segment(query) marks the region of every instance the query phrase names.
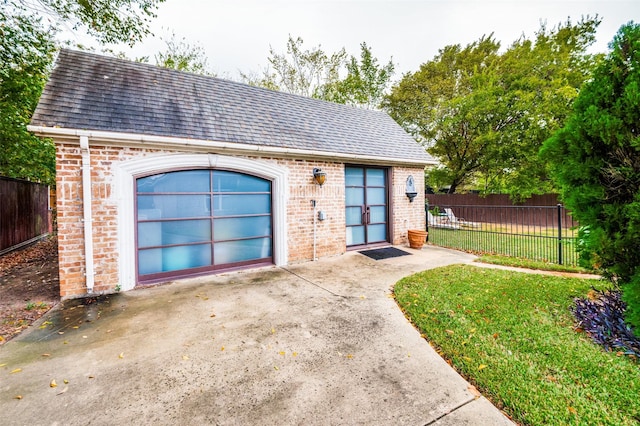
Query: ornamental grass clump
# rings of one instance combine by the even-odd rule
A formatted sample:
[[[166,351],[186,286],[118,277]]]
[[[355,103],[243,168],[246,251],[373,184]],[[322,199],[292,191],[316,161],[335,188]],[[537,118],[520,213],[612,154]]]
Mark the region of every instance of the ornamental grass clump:
[[[577,328],[583,330],[596,342],[602,346],[608,351],[614,351],[633,356],[640,360],[640,338],[635,335],[633,329],[624,320],[624,314],[626,307],[619,291],[613,290],[600,291],[592,288],[587,298],[576,298],[572,311],[578,323]]]

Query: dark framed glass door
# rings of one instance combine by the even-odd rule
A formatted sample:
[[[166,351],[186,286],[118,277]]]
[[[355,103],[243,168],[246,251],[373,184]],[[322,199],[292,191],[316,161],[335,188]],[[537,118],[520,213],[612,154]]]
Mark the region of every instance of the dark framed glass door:
[[[345,171],[346,240],[348,246],[355,246],[388,241],[388,196],[387,169],[370,167],[346,166]]]

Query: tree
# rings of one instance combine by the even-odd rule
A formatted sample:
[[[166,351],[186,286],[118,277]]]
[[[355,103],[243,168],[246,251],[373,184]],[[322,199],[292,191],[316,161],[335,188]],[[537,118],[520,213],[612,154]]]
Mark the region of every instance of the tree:
[[[627,305],[626,321],[640,331],[640,252],[638,246],[640,232],[640,24],[630,23],[621,27],[610,45],[611,50],[604,61],[596,68],[590,80],[585,84],[575,102],[573,111],[565,125],[546,141],[540,156],[549,163],[550,173],[559,189],[564,202],[581,225],[581,258],[596,267],[621,288],[623,297]]]
[[[445,46],[433,60],[423,64],[417,72],[405,75],[385,99],[384,106],[388,113],[447,167],[446,172],[441,171],[449,180],[450,192],[454,192],[461,185],[466,184],[483,162],[482,157],[486,152],[487,139],[479,139],[481,122],[485,118],[475,108],[483,108],[482,104],[472,104],[474,97],[485,97],[479,92],[482,88],[480,76],[484,76],[498,57],[499,44],[490,35],[470,44],[463,48],[459,45]],[[477,117],[476,122],[468,121]]]
[[[162,0],[111,0],[97,1],[75,0],[3,0],[0,12],[0,174],[53,184],[55,180],[55,149],[52,142],[35,137],[25,129],[36,106],[52,63],[56,47],[54,37],[59,27],[68,24],[74,29],[83,29],[103,43],[120,41],[133,44],[149,33],[148,24]],[[42,24],[46,18],[48,26]]]
[[[0,175],[31,180],[51,184],[55,182],[55,149],[51,140],[44,140],[31,134],[26,127],[36,106],[45,83],[55,50],[53,38],[55,31],[42,25],[42,19],[29,14],[22,8],[0,10]]]
[[[506,192],[516,199],[527,198],[533,194],[553,191],[553,186],[547,175],[544,162],[537,155],[541,146],[564,122],[571,111],[571,106],[601,55],[588,55],[585,50],[595,41],[595,32],[601,20],[597,17],[584,18],[574,26],[570,20],[549,31],[543,24],[533,40],[519,39],[501,56],[499,73],[504,89],[504,99],[508,101],[499,103],[508,108],[502,111],[518,118],[509,126],[505,127],[501,133],[503,137],[498,145],[493,168],[485,171],[484,176],[492,178],[499,184],[487,187],[493,192]]]
[[[200,45],[193,45],[187,42],[186,38],[177,39],[175,33],[172,33],[170,38],[166,38],[162,39],[165,43],[167,47],[166,51],[155,54],[155,61],[158,66],[188,72],[204,75],[214,76],[215,74],[210,71],[205,51]]]
[[[533,41],[522,36],[503,53],[499,52],[500,45],[489,35],[463,48],[459,45],[444,47],[433,60],[423,64],[418,72],[405,75],[385,99],[384,106],[393,118],[418,139],[442,163],[442,167],[431,172],[432,187],[449,186],[450,194],[464,186],[478,187],[485,192],[507,192],[515,199],[526,198],[532,194],[545,192],[551,189],[543,164],[537,157],[537,153],[544,140],[550,136],[570,111],[571,104],[596,59],[586,54],[586,49],[593,41],[600,19],[586,17],[575,25],[568,21],[549,31],[543,24]]]
[[[328,55],[318,46],[308,50],[303,50],[303,40],[299,37],[294,40],[289,34],[286,54],[279,54],[270,46],[269,67],[263,71],[261,75],[241,74],[242,81],[253,85],[309,97],[318,97],[322,87],[327,84],[331,84],[339,79],[339,70],[343,66],[346,56],[344,48],[335,53]]]
[[[124,42],[132,45],[142,40],[149,32],[148,25],[151,19],[156,17],[155,11],[164,0],[106,0],[98,1],[76,0],[9,0],[8,3],[30,9],[33,14],[53,19],[57,22],[69,24],[75,30],[82,29],[101,43],[109,43]]]
[[[369,109],[378,109],[387,90],[394,72],[394,63],[390,60],[386,65],[380,66],[377,59],[373,56],[370,48],[363,42],[361,46],[360,61],[352,55],[346,65],[347,75],[344,79],[327,83],[322,86],[318,96],[322,99],[339,103],[363,107]]]
[[[394,66],[391,60],[386,65],[380,65],[365,42],[361,44],[360,61],[352,55],[347,62],[347,55],[344,47],[335,53],[329,55],[318,46],[307,50],[303,50],[303,40],[299,37],[295,39],[289,36],[286,54],[278,54],[270,47],[269,67],[259,73],[241,73],[241,77],[244,82],[256,86],[329,101],[371,109],[379,108],[384,95],[388,88],[394,71]],[[341,79],[341,72],[343,75],[346,68],[346,77]]]

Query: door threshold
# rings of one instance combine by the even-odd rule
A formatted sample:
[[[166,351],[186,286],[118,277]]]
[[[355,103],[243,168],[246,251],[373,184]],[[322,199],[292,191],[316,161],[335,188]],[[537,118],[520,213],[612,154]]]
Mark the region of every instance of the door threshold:
[[[392,244],[388,242],[378,242],[380,243],[365,244],[359,245],[347,246],[346,251],[355,251],[365,249],[381,248],[385,247],[392,246]]]

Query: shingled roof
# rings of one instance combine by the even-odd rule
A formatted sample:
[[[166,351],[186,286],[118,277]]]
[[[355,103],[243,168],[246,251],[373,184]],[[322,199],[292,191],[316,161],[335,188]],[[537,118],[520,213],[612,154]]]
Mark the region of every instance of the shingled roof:
[[[384,112],[367,110],[269,90],[227,80],[181,72],[149,65],[89,53],[63,49],[59,54],[54,68],[30,124],[41,128],[56,128],[134,134],[242,144],[288,149],[372,157],[401,159],[426,164],[434,162],[420,145]]]

